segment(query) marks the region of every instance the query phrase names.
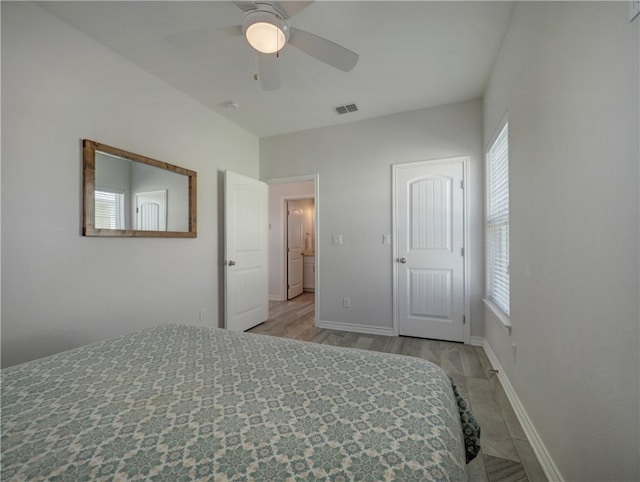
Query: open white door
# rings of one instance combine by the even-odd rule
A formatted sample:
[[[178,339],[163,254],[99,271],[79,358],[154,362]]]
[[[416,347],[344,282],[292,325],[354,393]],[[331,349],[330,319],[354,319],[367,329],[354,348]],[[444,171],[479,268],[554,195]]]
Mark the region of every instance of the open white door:
[[[225,328],[236,331],[244,331],[268,320],[268,188],[266,184],[256,180],[227,170],[225,176]]]
[[[287,298],[291,299],[303,293],[303,268],[304,266],[302,253],[304,245],[303,228],[303,213],[305,202],[290,199],[287,203],[287,273]]]

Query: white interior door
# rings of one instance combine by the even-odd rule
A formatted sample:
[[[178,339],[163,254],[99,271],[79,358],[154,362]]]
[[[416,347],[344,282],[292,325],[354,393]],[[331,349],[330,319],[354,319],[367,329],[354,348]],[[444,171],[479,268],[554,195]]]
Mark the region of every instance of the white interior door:
[[[268,320],[268,188],[266,184],[230,171],[225,171],[225,328],[236,331],[243,331]]]
[[[302,253],[304,248],[303,218],[305,203],[304,201],[288,200],[287,205],[287,298],[291,299],[303,293],[303,270],[304,266]]]
[[[135,209],[136,229],[152,231],[167,231],[167,190],[158,190],[152,191],[135,193]]]
[[[409,336],[455,341],[464,341],[465,287],[464,238],[464,160],[429,162],[394,166],[396,218],[396,303],[399,334]]]

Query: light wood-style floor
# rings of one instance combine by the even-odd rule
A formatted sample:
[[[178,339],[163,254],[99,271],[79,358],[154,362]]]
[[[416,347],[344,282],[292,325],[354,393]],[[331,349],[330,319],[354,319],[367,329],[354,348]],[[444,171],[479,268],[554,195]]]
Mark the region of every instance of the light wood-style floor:
[[[450,373],[472,410],[481,427],[481,454],[467,466],[470,480],[496,482],[515,481],[546,482],[546,478],[497,377],[493,371],[483,348],[456,343],[406,337],[390,337],[322,329],[315,328],[314,293],[305,293],[289,301],[281,302],[270,302],[270,317],[266,322],[253,328],[250,332],[309,341],[319,343],[392,353],[423,358],[439,365]]]

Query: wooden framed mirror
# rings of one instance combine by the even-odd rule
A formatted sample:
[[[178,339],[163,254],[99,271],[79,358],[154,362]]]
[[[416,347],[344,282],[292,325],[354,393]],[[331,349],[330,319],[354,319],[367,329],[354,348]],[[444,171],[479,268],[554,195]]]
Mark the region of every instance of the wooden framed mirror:
[[[197,172],[90,140],[83,139],[83,236],[193,238],[197,236],[196,210],[196,194]]]

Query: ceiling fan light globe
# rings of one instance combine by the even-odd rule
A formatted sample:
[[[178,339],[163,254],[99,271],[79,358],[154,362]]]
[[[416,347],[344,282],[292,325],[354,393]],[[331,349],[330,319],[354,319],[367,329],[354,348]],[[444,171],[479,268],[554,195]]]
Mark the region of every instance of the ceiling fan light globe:
[[[255,10],[251,10],[244,15],[242,22],[242,30],[249,44],[257,51],[268,54],[277,52],[281,50],[287,42],[289,38],[289,28],[287,22],[278,12],[268,5],[261,5]]]
[[[277,52],[283,48],[286,43],[287,39],[284,31],[274,24],[263,22],[256,22],[247,27],[245,34],[247,40],[253,48],[262,53],[268,54]]]

